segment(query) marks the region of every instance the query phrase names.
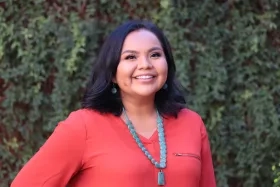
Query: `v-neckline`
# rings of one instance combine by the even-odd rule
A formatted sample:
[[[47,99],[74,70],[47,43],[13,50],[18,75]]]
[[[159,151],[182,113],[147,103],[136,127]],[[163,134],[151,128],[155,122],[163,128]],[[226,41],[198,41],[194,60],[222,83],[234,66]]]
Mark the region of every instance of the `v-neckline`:
[[[151,143],[157,141],[158,141],[158,132],[157,128],[156,128],[150,137],[146,137],[137,132],[136,133],[142,142],[143,143]],[[131,135],[128,128],[127,129],[127,125],[123,119],[119,116],[120,117],[116,116],[115,115],[116,120],[121,124],[122,128],[125,128],[127,132]],[[166,127],[165,123],[166,123],[165,119],[163,117],[163,122],[165,127]]]
[[[158,134],[158,130],[156,129],[158,128],[154,129],[153,133],[149,136],[151,137],[147,137],[143,135],[140,133],[139,133],[136,131],[137,134],[142,141],[144,140],[145,141],[150,141],[148,142],[155,140],[157,140],[155,139],[159,136],[157,136]]]

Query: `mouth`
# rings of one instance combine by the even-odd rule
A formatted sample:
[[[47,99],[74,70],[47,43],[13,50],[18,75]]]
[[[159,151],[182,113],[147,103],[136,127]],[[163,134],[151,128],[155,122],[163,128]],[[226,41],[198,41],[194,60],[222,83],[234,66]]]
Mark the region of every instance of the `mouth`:
[[[155,76],[153,75],[140,75],[133,78],[137,79],[144,80],[155,78]]]

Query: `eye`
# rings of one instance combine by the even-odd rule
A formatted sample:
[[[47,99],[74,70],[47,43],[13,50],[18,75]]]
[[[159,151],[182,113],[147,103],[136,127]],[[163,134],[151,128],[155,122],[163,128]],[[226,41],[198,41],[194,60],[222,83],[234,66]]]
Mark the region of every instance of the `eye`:
[[[152,54],[151,57],[152,58],[157,58],[161,57],[161,53],[157,52],[156,52]]]
[[[134,55],[129,55],[125,57],[125,60],[131,60],[136,59],[136,56]]]

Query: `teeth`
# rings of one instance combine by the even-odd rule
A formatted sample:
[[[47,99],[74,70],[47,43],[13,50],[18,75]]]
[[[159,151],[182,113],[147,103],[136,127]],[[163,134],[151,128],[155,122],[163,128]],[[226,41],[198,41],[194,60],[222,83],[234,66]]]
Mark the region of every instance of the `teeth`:
[[[144,75],[142,76],[138,76],[135,78],[140,79],[149,79],[153,77],[153,76],[148,75]]]

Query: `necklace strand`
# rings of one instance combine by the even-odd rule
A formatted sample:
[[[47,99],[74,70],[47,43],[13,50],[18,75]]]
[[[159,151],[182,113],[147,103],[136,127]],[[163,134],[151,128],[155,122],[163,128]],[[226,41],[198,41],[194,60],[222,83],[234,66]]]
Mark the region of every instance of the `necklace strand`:
[[[163,121],[157,110],[157,128],[159,140],[160,150],[160,161],[158,162],[155,160],[143,144],[140,139],[136,132],[136,131],[131,121],[130,121],[124,108],[123,109],[124,116],[125,118],[125,122],[132,136],[135,140],[138,146],[149,160],[150,160],[153,165],[160,170],[158,173],[158,185],[161,186],[165,185],[165,179],[163,171],[164,168],[166,168],[166,157],[167,149],[165,140],[165,136],[163,124]]]

